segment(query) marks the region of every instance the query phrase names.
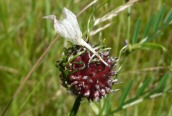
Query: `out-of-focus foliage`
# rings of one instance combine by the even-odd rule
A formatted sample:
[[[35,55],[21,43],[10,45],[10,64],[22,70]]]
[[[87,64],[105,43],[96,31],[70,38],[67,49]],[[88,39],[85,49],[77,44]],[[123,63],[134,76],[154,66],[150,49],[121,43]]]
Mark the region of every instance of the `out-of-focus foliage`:
[[[144,0],[134,5],[130,8],[122,12],[112,19],[94,27],[93,28],[94,20],[105,15],[109,12],[125,4],[125,0],[106,0],[108,1],[99,0],[98,2],[83,13],[78,18],[78,20],[85,39],[88,35],[90,43],[95,45],[100,44],[103,40],[107,46],[112,48],[112,55],[118,57],[120,49],[124,46],[124,42],[127,40],[128,45],[120,57],[119,66],[122,66],[118,76],[118,77],[122,82],[114,86],[114,89],[121,89],[110,95],[106,99],[93,103],[88,103],[85,99],[82,103],[78,112],[78,115],[86,116],[103,115],[136,115],[134,116],[141,115],[160,115],[164,116],[172,114],[171,86],[172,80],[171,70],[172,62],[172,48],[171,44],[172,40],[172,11],[171,7],[172,1],[168,0]],[[45,0],[41,1],[29,0],[20,0],[16,1],[8,0],[1,0],[0,3],[0,82],[0,113],[2,113],[24,78],[50,43],[57,35],[54,30],[52,22],[44,20],[42,17],[50,14],[55,14],[59,20],[62,18],[62,10],[65,6],[76,14],[79,12],[92,1],[74,0]],[[71,43],[68,42],[61,38],[60,38],[43,60],[37,70],[32,74],[31,78],[27,81],[22,90],[14,100],[6,113],[7,116],[13,116],[18,115],[22,116],[41,115],[50,116],[54,115],[65,116],[69,114],[75,99],[75,98],[62,87],[59,76],[59,72],[55,65],[57,60],[62,59],[63,55],[64,47],[69,47]],[[102,31],[91,37],[88,34],[92,31],[103,27],[110,22],[110,26]]]

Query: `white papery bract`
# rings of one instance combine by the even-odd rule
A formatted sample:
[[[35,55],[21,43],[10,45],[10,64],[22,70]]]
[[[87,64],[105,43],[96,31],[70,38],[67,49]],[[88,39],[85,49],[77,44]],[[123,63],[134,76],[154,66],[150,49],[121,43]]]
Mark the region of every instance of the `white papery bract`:
[[[43,18],[48,18],[54,20],[54,27],[57,32],[64,38],[65,38],[70,41],[74,43],[75,44],[80,45],[79,41],[80,41],[81,38],[82,40],[82,33],[79,26],[77,19],[77,18],[71,11],[66,8],[65,7],[63,11],[64,19],[61,21],[59,21],[57,20],[55,15],[46,16]]]
[[[64,38],[65,38],[70,41],[77,45],[79,45],[84,46],[92,52],[106,65],[108,65],[95,50],[87,43],[82,39],[82,33],[79,26],[76,15],[71,12],[71,11],[66,8],[65,7],[63,11],[64,17],[65,18],[61,21],[59,21],[57,20],[55,15],[45,16],[44,18],[48,19],[52,19],[54,22],[54,27],[57,32]]]

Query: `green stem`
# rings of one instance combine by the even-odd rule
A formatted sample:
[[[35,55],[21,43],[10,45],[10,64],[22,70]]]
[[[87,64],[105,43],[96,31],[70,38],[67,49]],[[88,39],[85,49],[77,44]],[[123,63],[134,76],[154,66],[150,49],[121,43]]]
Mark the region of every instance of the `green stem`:
[[[127,39],[129,42],[130,37],[131,25],[131,8],[129,6],[128,11],[128,22],[127,20],[128,24],[127,35]]]
[[[71,112],[69,116],[76,116],[78,110],[81,102],[82,96],[78,96],[76,99]]]

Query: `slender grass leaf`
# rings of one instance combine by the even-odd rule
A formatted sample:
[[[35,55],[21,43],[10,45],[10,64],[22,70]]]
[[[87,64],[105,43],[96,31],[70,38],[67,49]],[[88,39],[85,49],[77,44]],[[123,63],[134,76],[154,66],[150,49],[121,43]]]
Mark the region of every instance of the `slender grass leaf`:
[[[165,88],[167,80],[169,76],[169,73],[168,72],[166,73],[165,74],[160,81],[158,87],[154,90],[149,93],[145,98],[146,99],[150,98],[151,95],[156,94],[162,92]]]
[[[172,20],[172,8],[168,13],[165,19],[164,20],[165,25],[166,23],[170,23]]]
[[[170,108],[167,116],[172,116],[172,104]]]
[[[157,38],[162,35],[162,32],[160,30],[153,33],[153,34],[143,39],[140,43],[150,42],[151,41],[155,39],[156,38]]]
[[[120,105],[118,106],[122,107],[123,106],[128,95],[132,86],[133,82],[133,81],[132,79],[125,89],[122,96],[120,101]]]
[[[100,109],[99,107],[100,111],[98,115],[102,115],[104,112],[106,107],[106,103],[107,101],[106,100],[102,100],[100,103]]]
[[[106,101],[104,107],[102,111],[103,111],[103,115],[107,116],[111,115],[108,113],[110,113],[111,105],[111,99],[107,98],[109,99],[106,99]]]
[[[38,90],[39,86],[40,88],[41,82],[39,82],[31,92],[26,98],[25,100],[22,104],[17,112],[17,115],[19,115],[19,114],[22,110],[31,97],[32,96],[35,94],[36,90]]]
[[[12,105],[12,110],[11,108],[13,116],[18,116],[16,111],[18,110],[20,106],[18,104],[17,106],[17,101],[18,100],[14,99]],[[2,114],[2,116],[3,116],[3,115]]]
[[[164,104],[165,97],[162,97],[161,102],[159,106],[158,112],[157,110],[158,114],[157,112],[158,115],[159,116],[163,115],[162,114],[161,112],[163,112]]]
[[[130,45],[130,51],[135,51],[136,50],[143,49],[145,48],[141,47],[141,44],[137,43],[136,44]]]
[[[139,99],[135,99],[132,101],[128,103],[124,103],[126,104],[123,106],[123,109],[126,109],[135,105],[139,103],[143,102],[143,98]]]
[[[100,5],[96,8],[97,10],[103,7],[110,2],[108,1],[110,0],[105,0],[107,1],[103,1],[102,4],[100,1]]]
[[[172,9],[170,10],[164,20],[164,22],[160,27],[160,24],[163,19],[163,18],[165,11],[165,5],[163,5],[163,6],[157,18],[157,19],[156,21],[155,19],[156,17],[153,15],[150,20],[148,24],[144,33],[144,39],[140,41],[142,42],[139,43],[143,43],[151,41],[156,38],[162,34],[162,30],[166,28],[168,26],[169,26],[172,21]],[[154,25],[154,21],[155,22],[154,31],[150,36],[148,35],[152,26]]]
[[[99,110],[99,109],[95,103],[90,103],[90,105],[95,114],[98,115],[100,111]]]
[[[165,51],[167,51],[165,47],[163,45],[155,43],[145,43],[140,45],[145,48],[158,49]]]
[[[155,43],[142,43],[144,44],[139,43],[137,44],[131,45],[131,47],[130,47],[132,51],[137,50],[143,49],[144,50],[158,49],[159,49],[165,52],[166,51],[167,51],[165,47],[163,45]]]
[[[134,116],[139,116],[139,113],[138,106],[135,106],[134,109]]]
[[[36,90],[37,92],[40,87],[42,82],[45,80],[46,76],[45,75],[42,79],[41,77],[41,81],[40,79],[39,82],[37,84],[30,93],[25,99],[21,106],[20,106],[19,110],[16,110],[18,116],[19,114],[27,103],[36,92]]]
[[[141,87],[138,92],[136,96],[138,97],[143,95],[144,91],[151,81],[151,78],[147,78],[149,79],[146,79]]]
[[[93,8],[93,10],[90,15],[87,23],[87,35],[90,35],[90,33],[93,27],[93,19],[95,8]]]
[[[165,8],[166,8],[165,4],[164,4],[161,9],[160,13],[158,15],[155,26],[154,31],[157,31],[162,20],[165,13]]]
[[[1,27],[2,26],[0,30],[1,31],[5,31],[6,33],[7,34],[8,34],[8,30],[9,26],[10,22],[9,24],[9,18],[10,20],[9,16],[10,12],[9,14],[9,9],[7,3],[9,2],[5,1],[1,1],[3,2],[0,2],[0,22],[2,23]]]
[[[168,72],[166,73],[165,74],[160,81],[160,82],[156,90],[158,92],[162,92],[165,88],[167,80],[169,76],[169,73]]]
[[[137,43],[138,39],[138,37],[140,29],[141,23],[141,19],[139,18],[137,22],[136,27],[133,38],[132,37],[132,41],[133,45],[135,43]]]
[[[131,8],[129,6],[128,11],[127,23],[128,21],[127,26],[128,26],[127,29],[127,40],[129,40],[131,32]]]
[[[148,36],[149,33],[151,28],[152,27],[154,23],[155,17],[156,16],[152,15],[151,18],[148,23],[145,30],[144,35],[144,39],[147,35]]]
[[[50,14],[51,4],[49,0],[45,0],[45,9],[46,15],[49,15]],[[49,21],[46,21],[46,24],[47,36],[51,38],[52,36],[51,32],[50,34],[51,30],[51,26]]]
[[[93,15],[91,14],[88,20],[87,25],[87,30],[88,36],[91,30],[91,20]]]

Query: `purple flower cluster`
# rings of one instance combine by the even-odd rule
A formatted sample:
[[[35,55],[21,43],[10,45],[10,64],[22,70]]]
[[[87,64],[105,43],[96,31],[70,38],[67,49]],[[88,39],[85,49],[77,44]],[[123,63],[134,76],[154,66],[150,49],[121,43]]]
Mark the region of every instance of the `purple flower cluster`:
[[[114,58],[109,56],[110,52],[107,48],[103,47],[97,47],[96,52],[98,52],[103,59],[104,61],[108,63],[108,67],[103,63],[91,52],[85,48],[84,47],[75,45],[75,46],[69,48],[65,50],[65,56],[62,60],[58,62],[57,67],[60,69],[61,73],[60,77],[62,81],[62,85],[67,88],[70,92],[77,96],[79,95],[83,97],[85,97],[90,101],[99,100],[104,97],[108,94],[112,92],[112,85],[116,83],[118,79],[113,79],[114,76],[117,75],[117,71],[115,70],[117,62]]]

